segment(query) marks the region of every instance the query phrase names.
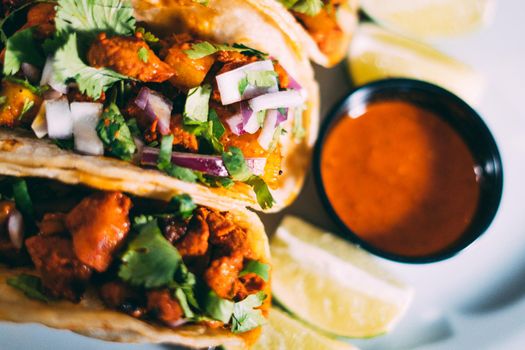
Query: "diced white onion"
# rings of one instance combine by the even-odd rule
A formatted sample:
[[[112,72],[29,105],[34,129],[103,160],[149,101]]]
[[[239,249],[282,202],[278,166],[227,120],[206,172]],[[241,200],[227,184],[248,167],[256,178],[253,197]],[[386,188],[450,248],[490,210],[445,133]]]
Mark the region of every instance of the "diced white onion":
[[[42,103],[38,112],[36,116],[31,125],[31,127],[37,137],[38,138],[42,138],[48,134],[46,116],[46,110],[45,108],[46,102]]]
[[[269,110],[266,114],[266,118],[265,118],[263,127],[259,136],[257,140],[259,144],[264,150],[268,150],[272,142],[275,132],[277,122],[278,114],[278,110]]]
[[[243,126],[243,118],[242,114],[239,113],[232,116],[226,119],[225,121],[229,128],[232,133],[238,136],[243,134],[245,132]]]
[[[93,155],[103,155],[104,151],[103,144],[96,131],[96,127],[103,109],[103,105],[100,103],[86,102],[73,102],[70,106],[71,113],[73,121],[73,125],[74,145],[76,150],[83,153]]]
[[[14,209],[9,215],[7,222],[7,226],[10,239],[14,247],[18,249],[21,249],[23,245],[24,233],[24,224],[23,217],[18,210]]]
[[[49,137],[53,139],[66,139],[71,137],[73,133],[73,121],[68,101],[66,97],[61,97],[60,99],[54,100],[48,100],[44,102],[46,105],[46,120]]]
[[[239,90],[239,82],[246,77],[246,71],[274,71],[273,61],[269,60],[261,61],[254,62],[216,76],[217,86],[221,96],[221,101],[223,105],[227,105],[268,92],[278,91],[277,81],[275,78],[275,85],[268,88],[260,88],[248,86],[242,97]]]
[[[44,66],[40,82],[40,86],[49,85],[55,90],[63,94],[67,94],[67,85],[63,82],[56,81],[54,77],[54,70],[53,66],[54,62],[54,57],[48,57]]]
[[[253,134],[259,130],[260,126],[259,122],[257,119],[257,113],[253,112],[249,118],[247,123],[246,123],[244,127],[244,131],[250,134]]]
[[[304,100],[300,92],[293,90],[289,90],[285,91],[280,91],[267,94],[256,97],[250,100],[249,101],[250,108],[255,112],[263,110],[282,108],[288,108],[300,106],[304,104]]]

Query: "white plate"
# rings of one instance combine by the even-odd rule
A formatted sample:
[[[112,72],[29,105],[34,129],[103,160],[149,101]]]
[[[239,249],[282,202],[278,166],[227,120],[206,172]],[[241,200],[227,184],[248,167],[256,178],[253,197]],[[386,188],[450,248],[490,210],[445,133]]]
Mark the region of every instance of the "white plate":
[[[386,265],[395,271],[415,288],[416,293],[413,305],[395,331],[388,335],[372,339],[353,341],[364,350],[403,349],[434,350],[469,349],[484,350],[492,349],[525,350],[525,208],[523,204],[525,197],[525,97],[525,3],[521,0],[504,0],[499,3],[493,26],[480,32],[458,39],[435,43],[445,51],[471,64],[486,75],[488,87],[484,101],[479,110],[497,140],[504,163],[504,193],[500,209],[491,227],[482,237],[458,256],[443,262],[427,265],[407,265],[385,261]],[[34,325],[17,325],[2,323],[0,327],[0,350],[32,349],[75,350],[90,349],[109,350],[126,349],[137,350],[170,349],[164,346],[116,344],[90,339],[64,331],[57,331]],[[322,209],[311,176],[299,198],[286,212],[299,215],[323,227],[336,229]],[[323,114],[351,89],[342,65],[332,70],[317,69],[322,92]],[[273,232],[283,213],[263,216],[268,232]]]

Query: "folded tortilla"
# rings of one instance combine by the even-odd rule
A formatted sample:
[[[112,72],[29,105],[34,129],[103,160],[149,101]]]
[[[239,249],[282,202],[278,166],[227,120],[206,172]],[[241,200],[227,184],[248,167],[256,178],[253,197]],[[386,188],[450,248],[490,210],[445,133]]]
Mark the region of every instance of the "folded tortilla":
[[[37,272],[29,268],[9,268],[0,264],[0,320],[19,323],[37,323],[53,328],[68,330],[87,336],[109,341],[122,342],[175,344],[195,348],[203,348],[224,344],[243,348],[255,342],[260,333],[260,327],[244,333],[235,334],[225,329],[213,329],[203,325],[183,325],[173,329],[146,322],[123,313],[109,309],[104,305],[95,292],[88,289],[80,303],[76,304],[66,301],[56,301],[45,303],[28,298],[20,291],[6,284],[7,278],[25,273],[38,276]],[[84,176],[79,170],[74,182],[68,181],[74,170],[70,169],[64,172],[54,169],[52,165],[47,167],[14,166],[3,158],[0,161],[0,175],[15,175],[19,177],[36,177],[52,179],[66,179],[65,183],[75,183],[110,191],[125,191],[130,194],[148,198],[155,198],[158,193],[155,182],[146,187],[145,182],[140,182],[135,186],[128,186],[126,178],[121,182],[108,176]],[[253,253],[253,258],[264,263],[270,263],[270,256],[267,237],[262,224],[256,214],[245,209],[229,209],[223,206],[217,206],[205,201],[204,197],[193,197],[195,203],[211,208],[232,213],[236,224],[247,231],[248,244]],[[11,154],[23,159],[27,153],[16,153],[25,148],[17,146],[15,139],[5,140],[0,141],[0,147],[4,153],[6,147],[11,147]],[[144,176],[148,178],[157,174],[131,167],[122,171],[138,179]],[[265,285],[264,293],[268,296],[261,307],[266,317],[271,303],[270,282]],[[118,165],[108,167],[109,172],[113,174],[119,171]],[[74,155],[67,158],[74,164],[76,160],[85,158]],[[171,191],[172,195],[180,194],[184,191]],[[41,153],[43,149],[39,147],[34,152]],[[112,162],[112,160],[104,159],[101,165],[106,165],[104,161]]]
[[[350,41],[358,23],[358,0],[349,0],[343,1],[338,8],[336,17],[338,26],[342,31],[344,38],[340,46],[328,54],[322,51],[312,37],[303,26],[283,4],[278,0],[247,0],[246,2],[263,13],[269,18],[273,19],[274,23],[293,41],[294,41],[304,49],[309,57],[316,63],[325,67],[332,67],[341,61],[346,55]]]
[[[258,11],[254,6],[262,6],[270,1],[232,0],[212,0],[205,6],[191,0],[132,0],[137,20],[146,22],[153,31],[163,34],[190,32],[200,38],[208,39],[218,43],[241,43],[268,53],[277,60],[296,81],[307,91],[307,108],[303,114],[302,119],[305,135],[300,141],[295,140],[291,132],[281,137],[281,149],[283,160],[281,168],[283,173],[280,177],[278,188],[271,191],[276,202],[267,212],[276,212],[290,204],[297,196],[303,184],[306,173],[310,164],[311,153],[317,136],[319,124],[319,89],[308,56],[305,52],[301,38],[297,34],[299,27],[291,25],[295,21],[291,15],[286,20],[290,27],[278,21],[283,14],[279,6],[270,6],[273,11]],[[260,210],[253,192],[248,185],[238,184],[230,190],[218,189],[203,189],[204,192],[215,193],[218,201],[236,202]],[[292,120],[288,120],[283,125],[285,130],[292,130]]]

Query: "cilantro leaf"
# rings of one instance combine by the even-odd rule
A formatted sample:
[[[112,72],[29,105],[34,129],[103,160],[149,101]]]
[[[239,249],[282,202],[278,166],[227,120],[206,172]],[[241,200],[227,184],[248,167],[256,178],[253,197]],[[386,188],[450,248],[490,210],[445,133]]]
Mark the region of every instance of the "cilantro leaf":
[[[98,135],[109,153],[121,159],[130,161],[136,150],[136,146],[132,137],[130,130],[118,108],[113,102],[106,108],[99,121],[96,128]]]
[[[138,51],[137,53],[139,58],[142,62],[147,63],[149,58],[149,53],[148,51],[145,47],[141,47]]]
[[[256,195],[257,201],[259,205],[262,209],[267,209],[272,207],[276,203],[265,181],[259,176],[252,175],[249,179],[244,182],[251,186]]]
[[[247,165],[242,152],[239,148],[235,147],[230,147],[228,151],[223,153],[222,157],[224,164],[230,175],[235,181],[247,181],[252,174],[250,170]]]
[[[18,115],[18,119],[22,119],[27,112],[29,112],[34,105],[34,101],[26,97],[24,100],[24,103],[21,111],[19,117]]]
[[[138,235],[131,241],[121,259],[122,261],[118,274],[121,279],[135,286],[143,286],[147,288],[156,288],[170,285],[173,282],[175,273],[183,263],[180,255],[176,248],[167,241],[162,234],[158,226],[156,218],[140,226]]]
[[[243,95],[249,84],[248,82],[248,78],[246,76],[239,80],[238,87],[239,92],[241,96]]]
[[[262,209],[271,208],[275,202],[275,201],[265,181],[259,176],[253,175],[247,165],[242,151],[236,147],[230,147],[228,152],[223,152],[222,158],[225,166],[233,180],[237,181],[241,181],[251,186],[255,192],[258,203]]]
[[[24,88],[28,90],[32,93],[39,96],[42,94],[44,88],[42,87],[37,87],[31,84],[27,79],[23,79],[17,78],[13,76],[9,76],[4,78],[4,80],[20,85]]]
[[[240,277],[244,276],[250,273],[254,273],[260,277],[266,282],[270,279],[269,278],[270,265],[254,260],[253,260],[248,261],[248,262],[240,273],[239,276]]]
[[[246,76],[248,83],[253,86],[260,87],[269,87],[273,86],[277,84],[276,77],[279,75],[275,71],[271,70],[263,70],[261,71],[247,71]]]
[[[184,51],[190,59],[199,59],[215,53],[221,51],[234,51],[239,52],[248,56],[255,56],[259,58],[264,59],[268,57],[268,54],[241,44],[235,44],[231,45],[223,44],[213,44],[206,41],[201,42],[192,44],[192,48]]]
[[[234,180],[228,177],[222,177],[214,176],[206,174],[198,173],[198,181],[203,184],[209,187],[218,187],[231,188],[234,184]]]
[[[262,314],[262,311],[256,308],[261,306],[266,297],[265,293],[261,291],[255,294],[250,295],[243,300],[234,304],[232,319],[232,332],[237,333],[245,332],[258,327],[266,323],[266,320]]]
[[[309,16],[314,16],[318,14],[321,10],[323,8],[324,4],[322,0],[278,0],[287,8],[293,10],[297,12],[305,14]]]
[[[224,299],[220,298],[214,291],[210,290],[206,296],[204,303],[204,310],[207,315],[216,320],[218,320],[226,324],[229,323],[230,320],[234,311],[234,302]]]
[[[8,278],[6,281],[8,285],[21,291],[29,298],[45,302],[49,302],[52,300],[44,294],[41,281],[38,277],[32,275],[24,274]]]
[[[124,0],[58,0],[55,21],[57,32],[75,32],[88,33],[93,38],[97,33],[104,32],[110,35],[130,35],[134,33],[135,29],[135,19],[133,15],[133,8],[130,1]]]
[[[107,68],[96,68],[88,66],[81,60],[77,44],[77,37],[76,33],[72,33],[67,38],[65,44],[56,51],[53,64],[54,74],[54,79],[58,82],[65,82],[70,79],[76,80],[80,92],[84,93],[96,100],[100,98],[103,91],[105,91],[115,83],[121,80],[129,79],[127,77]]]
[[[177,213],[182,219],[186,219],[192,216],[193,212],[197,207],[190,196],[187,194],[182,194],[176,196],[172,198],[170,203],[174,206]]]
[[[193,2],[207,6],[209,2],[209,0],[192,0]]]
[[[186,100],[183,113],[184,119],[184,124],[201,123],[207,121],[208,117],[209,109],[209,101],[211,93],[211,86],[208,84],[196,87],[189,90]]]
[[[183,289],[179,287],[180,288],[176,288],[175,293],[175,297],[177,298],[186,318],[193,318],[195,315],[189,305],[187,296]]]
[[[28,63],[42,68],[44,61],[44,57],[38,49],[35,41],[33,37],[32,28],[28,28],[17,32],[10,37],[7,41],[5,50],[5,54],[3,72],[4,75],[12,75],[17,73],[20,69],[22,63]]]
[[[197,175],[190,169],[182,167],[176,165],[171,163],[171,159],[174,135],[164,135],[161,140],[159,156],[157,162],[157,168],[171,176],[183,181],[188,182],[195,182],[197,179]]]
[[[20,178],[15,178],[12,185],[13,192],[13,196],[17,207],[22,213],[25,218],[32,220],[35,216],[34,208],[30,194],[28,188],[27,183],[24,179]]]
[[[141,27],[137,27],[135,31],[137,33],[141,33],[144,40],[149,43],[155,43],[159,42],[160,39],[150,32],[145,30],[145,28]]]

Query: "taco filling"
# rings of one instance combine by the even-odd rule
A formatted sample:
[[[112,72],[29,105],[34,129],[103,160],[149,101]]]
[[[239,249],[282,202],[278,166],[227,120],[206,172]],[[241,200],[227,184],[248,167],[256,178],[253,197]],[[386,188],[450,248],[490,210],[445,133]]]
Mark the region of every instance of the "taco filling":
[[[285,7],[289,9],[294,16],[310,35],[321,51],[329,57],[339,55],[341,48],[346,47],[347,37],[338,22],[337,13],[338,9],[342,4],[344,0],[279,0]]]
[[[0,184],[0,261],[11,266],[33,266],[35,273],[17,275],[7,280],[8,284],[31,298],[47,303],[63,300],[80,303],[86,295],[95,294],[107,307],[146,321],[174,328],[189,323],[197,323],[216,328],[226,328],[235,333],[242,333],[260,326],[264,321],[263,311],[268,287],[270,266],[251,250],[248,230],[237,225],[232,214],[197,205],[186,195],[176,196],[168,203],[134,197],[118,192],[102,192],[83,187],[66,185],[49,180],[4,178]]]
[[[1,56],[3,67],[0,95],[0,126],[11,128],[19,127],[32,130],[36,137],[53,139],[59,146],[90,155],[106,155],[147,167],[154,167],[183,181],[203,183],[208,186],[229,188],[237,183],[245,183],[253,188],[262,209],[271,207],[274,201],[269,190],[278,188],[281,175],[281,135],[289,132],[298,138],[302,135],[301,115],[305,107],[305,92],[277,61],[264,53],[240,44],[228,45],[203,41],[186,33],[160,38],[136,23],[130,3],[120,0],[102,0],[82,2],[71,0],[6,5],[1,34],[4,46]]]

